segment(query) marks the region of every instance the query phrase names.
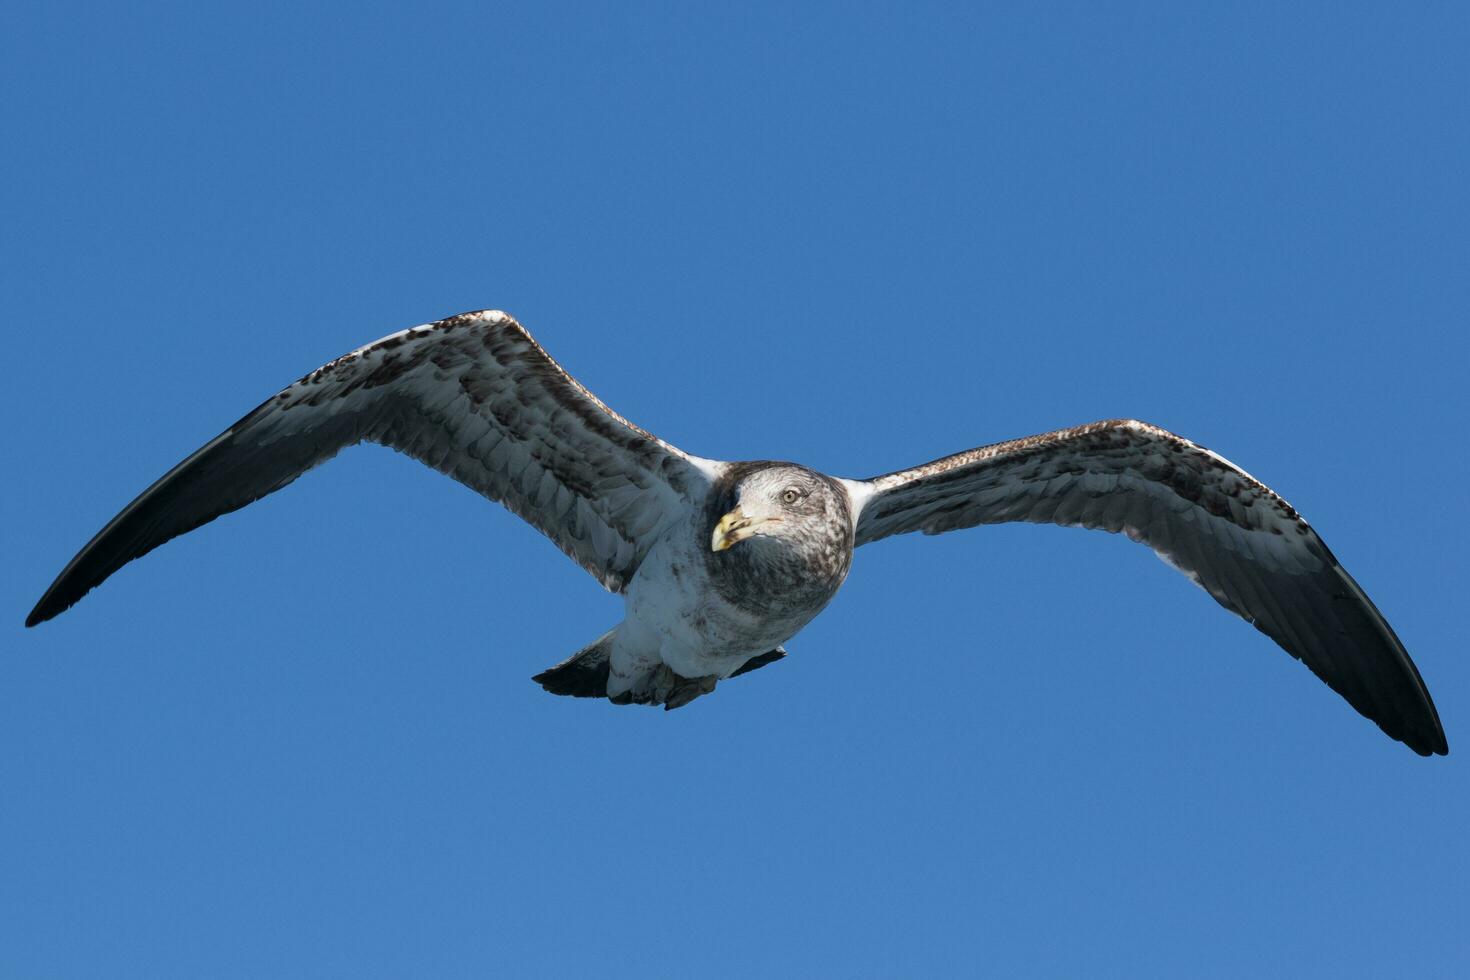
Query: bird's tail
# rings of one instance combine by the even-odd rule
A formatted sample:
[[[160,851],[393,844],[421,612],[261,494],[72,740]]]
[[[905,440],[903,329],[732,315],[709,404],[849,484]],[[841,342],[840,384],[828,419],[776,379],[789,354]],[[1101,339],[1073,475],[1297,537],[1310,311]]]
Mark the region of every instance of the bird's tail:
[[[567,696],[593,698],[608,697],[612,647],[618,628],[614,627],[590,644],[560,663],[537,674],[532,679],[550,693]],[[666,708],[680,706],[700,694],[714,690],[714,677],[694,680],[681,678],[662,667],[669,678],[679,682],[675,686],[685,695],[697,689],[696,693],[682,699],[677,695],[671,700],[651,689],[642,691],[638,694],[624,693],[614,698],[615,703],[664,704]],[[781,646],[776,649],[751,659],[733,673],[733,678],[786,657],[786,652]],[[700,688],[696,682],[707,679],[708,685]],[[647,686],[646,677],[640,686]]]
[[[617,632],[615,627],[595,641],[562,662],[536,675],[531,679],[553,694],[577,697],[607,697],[612,642]]]

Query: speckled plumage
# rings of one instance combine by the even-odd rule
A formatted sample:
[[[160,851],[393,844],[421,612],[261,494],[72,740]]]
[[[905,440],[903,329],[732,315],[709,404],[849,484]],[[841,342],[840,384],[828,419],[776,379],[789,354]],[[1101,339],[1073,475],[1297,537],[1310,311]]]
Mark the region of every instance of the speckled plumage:
[[[1270,489],[1214,453],[1154,426],[1126,419],[1101,422],[976,449],[866,481],[832,478],[792,463],[714,461],[687,454],[620,417],[564,372],[511,316],[483,310],[402,331],[330,362],[274,396],[166,474],[111,521],[65,568],[26,620],[30,626],[58,615],[126,563],[170,539],[281,488],[347,446],[364,440],[388,445],[446,473],[528,520],[607,588],[625,595],[625,620],[589,646],[535,679],[555,693],[677,707],[714,690],[718,682],[784,657],[784,643],[824,608],[847,577],[855,546],[911,531],[934,533],[1004,521],[1048,522],[1121,532],[1146,545],[1309,667],[1384,731],[1424,755],[1448,751],[1437,715],[1417,670],[1382,616],[1297,512]]]
[[[810,492],[788,511],[796,548],[765,548],[760,537],[752,539],[753,547],[734,548],[718,553],[703,548],[702,556],[711,585],[725,599],[739,607],[770,618],[780,618],[784,609],[794,610],[794,617],[809,609],[819,610],[833,597],[850,569],[854,545],[854,528],[847,491],[837,481],[797,464],[768,461],[733,463],[711,488],[704,511],[705,526],[711,527],[737,504],[736,490],[742,482],[753,479],[770,482],[773,492],[795,483]]]

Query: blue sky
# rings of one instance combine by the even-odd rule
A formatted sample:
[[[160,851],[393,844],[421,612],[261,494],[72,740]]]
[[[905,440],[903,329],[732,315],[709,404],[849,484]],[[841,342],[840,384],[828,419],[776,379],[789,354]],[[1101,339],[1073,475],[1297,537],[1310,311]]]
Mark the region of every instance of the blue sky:
[[[1470,307],[1470,14],[1455,4],[915,6],[113,5],[9,3],[0,19],[3,304],[10,372],[0,403],[11,422],[0,588],[0,976],[247,977],[564,975],[1445,976],[1466,970],[1469,669],[1464,653],[1467,311]],[[1273,486],[1303,511],[1396,626],[1438,702],[1453,754],[1427,761],[1390,741],[1301,667],[1136,545],[1104,534],[1022,525],[889,541],[860,552],[845,590],[778,663],[673,714],[549,697],[527,679],[616,623],[621,605],[518,519],[411,461],[369,446],[129,567],[59,620],[25,632],[23,616],[71,554],[142,487],[281,385],[365,341],[419,322],[482,306],[512,310],[568,369],[626,416],[702,456],[792,458],[839,475],[868,476],[980,444],[1113,415],[1143,417],[1209,445]]]

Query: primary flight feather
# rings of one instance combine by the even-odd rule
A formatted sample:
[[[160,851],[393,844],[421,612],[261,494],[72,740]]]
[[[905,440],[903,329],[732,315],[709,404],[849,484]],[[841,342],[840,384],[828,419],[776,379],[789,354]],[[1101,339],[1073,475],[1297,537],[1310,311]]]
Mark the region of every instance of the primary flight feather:
[[[278,393],[170,471],[125,508],[73,558],[28,616],[27,627],[55,617],[125,564],[168,540],[279,489],[348,446],[367,440],[390,446],[445,473],[526,519],[627,604],[624,622],[535,680],[554,693],[677,707],[713,690],[717,683],[784,657],[783,644],[827,605],[848,574],[854,547],[899,533],[935,533],[1012,520],[1119,530],[1148,547],[1307,666],[1386,733],[1423,755],[1447,753],[1445,735],[1420,674],[1384,618],[1300,515],[1272,490],[1214,453],[1153,425],[1130,420],[1104,421],[984,447],[869,480],[836,479],[791,462],[720,462],[686,454],[619,416],[563,371],[513,318],[497,310],[469,313],[399,332],[330,362]]]

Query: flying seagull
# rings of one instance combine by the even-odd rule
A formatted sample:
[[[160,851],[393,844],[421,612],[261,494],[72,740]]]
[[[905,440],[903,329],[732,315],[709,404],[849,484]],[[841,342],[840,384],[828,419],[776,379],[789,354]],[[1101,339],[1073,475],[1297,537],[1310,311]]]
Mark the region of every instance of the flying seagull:
[[[1120,531],[1145,545],[1308,667],[1383,731],[1423,755],[1447,753],[1445,735],[1420,674],[1387,622],[1310,526],[1277,494],[1220,456],[1153,424],[1111,419],[987,446],[867,480],[838,479],[788,461],[721,462],[687,454],[618,415],[565,372],[512,316],[481,310],[401,331],[332,361],[276,394],[168,472],[119,513],[71,560],[29,615],[27,627],[56,617],[125,564],[171,539],[282,488],[344,448],[363,441],[382,443],[434,467],[526,519],[610,590],[625,596],[625,620],[583,649],[533,678],[551,693],[676,708],[714,690],[717,683],[785,657],[783,645],[826,606],[846,579],[855,547],[908,532],[938,533],[1010,520]]]

